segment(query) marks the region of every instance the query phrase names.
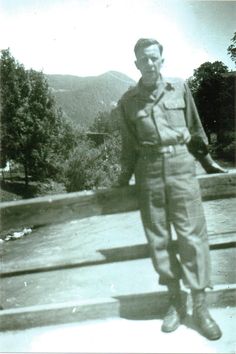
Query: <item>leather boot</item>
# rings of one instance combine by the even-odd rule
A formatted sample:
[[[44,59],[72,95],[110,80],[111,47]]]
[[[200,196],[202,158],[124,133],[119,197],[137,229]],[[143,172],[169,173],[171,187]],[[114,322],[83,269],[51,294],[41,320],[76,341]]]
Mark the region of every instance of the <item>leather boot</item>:
[[[167,333],[175,331],[179,326],[183,317],[186,315],[186,311],[182,303],[180,288],[179,283],[173,283],[169,285],[168,284],[169,298],[169,307],[167,312],[163,320],[162,326],[161,329],[162,331]]]
[[[206,300],[206,295],[204,291],[205,290],[201,291],[193,291],[192,293],[193,305],[193,318],[201,333],[204,336],[210,340],[215,340],[219,339],[222,335],[222,333],[219,327],[212,317],[211,316],[208,310]]]

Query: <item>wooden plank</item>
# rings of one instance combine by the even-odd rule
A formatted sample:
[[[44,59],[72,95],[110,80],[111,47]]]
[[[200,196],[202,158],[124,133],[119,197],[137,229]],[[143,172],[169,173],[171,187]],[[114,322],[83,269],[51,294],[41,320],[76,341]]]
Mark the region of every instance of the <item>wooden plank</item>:
[[[87,266],[106,263],[118,262],[130,260],[146,258],[150,257],[150,252],[147,243],[129,246],[117,247],[109,249],[104,249],[99,251],[95,251],[83,256],[79,253],[77,258],[66,257],[58,259],[53,258],[49,258],[47,262],[43,258],[40,263],[39,259],[32,259],[32,262],[22,261],[18,264],[13,260],[7,263],[3,262],[0,273],[2,277],[11,276],[28,273],[44,272],[52,270],[56,270]],[[210,235],[209,240],[210,249],[216,249],[223,245],[226,247],[228,245],[236,247],[236,231],[234,234],[214,235]],[[173,246],[177,251],[177,241],[173,241]]]
[[[113,317],[117,317],[119,314],[119,304],[118,300],[110,298],[103,298],[94,300],[71,302],[59,304],[54,304],[38,305],[30,307],[26,307],[17,309],[4,310],[0,312],[0,331],[23,329],[34,327],[64,323],[68,323]]]
[[[236,245],[236,231],[234,232],[218,234],[213,234],[208,235],[209,240],[209,244],[212,249],[217,246],[221,247],[219,246],[230,244],[235,247]]]
[[[149,256],[146,240],[138,211],[133,212],[118,214],[98,216],[61,224],[49,225],[35,229],[32,233],[20,239],[2,243],[2,256],[1,273],[7,275],[31,271],[41,271],[51,269],[60,269],[64,267],[73,267],[91,264],[118,261],[147,257]],[[230,199],[204,202],[204,206],[209,234],[209,242],[212,246],[216,245],[232,243],[236,241],[235,237],[236,233],[235,200]]]
[[[96,215],[110,214],[137,210],[138,208],[135,186],[130,186],[125,188],[71,193],[47,197],[49,196],[19,201],[0,203],[1,227],[1,231],[33,225],[43,225],[53,223],[60,223],[71,220],[84,218]],[[202,192],[203,199],[217,199],[236,196],[236,172],[234,171],[226,174],[204,175],[198,177]]]
[[[79,301],[105,297],[109,297],[126,296],[132,294],[148,293],[158,291],[162,291],[165,287],[158,285],[158,277],[154,270],[151,260],[149,259],[143,259],[104,264],[92,266],[50,271],[39,273],[26,274],[8,277],[1,279],[1,304],[4,309],[18,308],[39,305],[61,303],[71,301]],[[236,275],[234,264],[236,253],[234,248],[220,249],[211,251],[212,265],[212,280],[213,284],[236,284]]]
[[[236,171],[234,170],[230,172],[225,174],[212,174],[202,175],[198,176],[198,178],[201,190],[201,193],[203,200],[221,199],[224,198],[232,197],[236,196]]]
[[[111,317],[121,317],[135,319],[150,316],[161,316],[165,310],[168,300],[167,292],[155,292],[153,293],[142,294],[113,298],[103,298],[86,301],[71,302],[52,305],[53,304],[7,310],[0,312],[0,330],[10,330],[63,323],[68,323],[95,319],[99,319]],[[210,307],[235,306],[235,299],[236,289],[233,287],[220,287],[215,291],[208,292],[208,300]],[[182,294],[186,299],[186,294]]]
[[[101,298],[92,300],[68,302],[57,304],[49,304],[4,310],[0,312],[0,331],[23,329],[32,327],[36,327],[48,325],[57,325],[61,323],[70,323],[89,320],[119,317],[131,319],[135,319],[151,317],[159,318],[166,309],[168,299],[167,292],[157,292],[142,294],[135,294],[126,296],[122,296],[114,298]],[[219,307],[224,308],[228,306],[235,306],[236,292],[235,286],[218,286],[213,291],[207,292],[207,300],[210,308]],[[187,299],[187,303],[190,303],[188,294],[183,293],[183,298]]]

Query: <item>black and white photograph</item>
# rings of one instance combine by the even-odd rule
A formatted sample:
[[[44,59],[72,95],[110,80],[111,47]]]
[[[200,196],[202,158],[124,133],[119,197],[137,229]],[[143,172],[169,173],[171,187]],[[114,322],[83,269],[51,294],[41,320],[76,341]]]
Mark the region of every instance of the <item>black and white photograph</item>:
[[[221,0],[0,0],[0,304],[0,353],[122,353],[126,354],[165,353],[235,353],[236,347],[236,103],[236,1]]]

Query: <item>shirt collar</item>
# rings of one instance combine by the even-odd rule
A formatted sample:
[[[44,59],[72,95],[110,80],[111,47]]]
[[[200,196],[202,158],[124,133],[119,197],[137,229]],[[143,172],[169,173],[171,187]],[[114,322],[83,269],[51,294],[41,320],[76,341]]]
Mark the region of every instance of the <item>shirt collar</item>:
[[[157,83],[156,87],[150,90],[142,83],[142,79],[140,79],[138,83],[133,90],[132,93],[133,96],[139,96],[143,98],[143,99],[156,100],[163,92],[167,91],[174,90],[174,87],[172,83],[167,79],[164,79],[161,75]]]

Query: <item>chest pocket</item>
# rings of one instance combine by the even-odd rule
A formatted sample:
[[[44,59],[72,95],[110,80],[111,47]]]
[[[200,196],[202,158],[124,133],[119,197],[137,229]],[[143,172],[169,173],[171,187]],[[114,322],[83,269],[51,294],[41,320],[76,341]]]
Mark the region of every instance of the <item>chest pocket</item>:
[[[185,103],[184,99],[174,99],[170,101],[164,101],[163,104],[167,117],[168,121],[171,126],[178,127],[184,127],[186,126],[185,115],[184,108],[185,110]]]
[[[135,118],[136,132],[137,130],[138,137],[140,141],[152,141],[156,139],[156,131],[155,126],[153,122],[153,120],[151,116],[151,108],[147,107],[144,109],[142,109],[137,112]]]

